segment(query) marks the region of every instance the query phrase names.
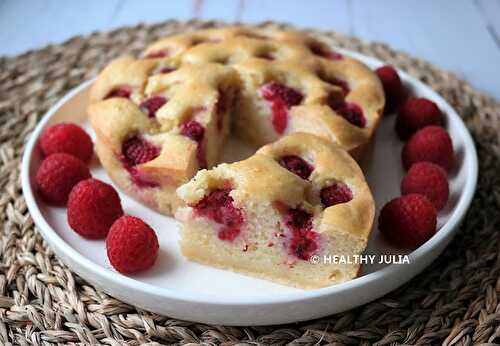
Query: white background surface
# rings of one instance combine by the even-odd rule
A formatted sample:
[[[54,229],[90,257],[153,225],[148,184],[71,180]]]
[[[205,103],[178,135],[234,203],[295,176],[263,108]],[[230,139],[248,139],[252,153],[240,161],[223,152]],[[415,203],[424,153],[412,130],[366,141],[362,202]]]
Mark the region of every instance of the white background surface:
[[[75,35],[145,22],[157,22],[173,18],[181,20],[193,18],[232,21],[257,22],[270,19],[289,22],[301,26],[335,30],[365,39],[385,42],[393,47],[430,61],[440,67],[454,72],[480,90],[500,99],[500,0],[386,0],[378,1],[356,0],[152,0],[145,1],[135,0],[0,0],[0,55],[13,55],[51,43],[61,42]]]

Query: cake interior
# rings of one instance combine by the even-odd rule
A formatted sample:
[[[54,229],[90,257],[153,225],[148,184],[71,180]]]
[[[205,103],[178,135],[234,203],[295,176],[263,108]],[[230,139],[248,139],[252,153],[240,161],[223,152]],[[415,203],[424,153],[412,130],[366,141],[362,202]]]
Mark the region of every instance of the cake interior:
[[[181,252],[190,259],[208,265],[241,273],[304,289],[318,288],[347,281],[355,277],[359,271],[359,263],[342,263],[339,259],[361,254],[365,249],[367,238],[365,233],[357,233],[331,222],[325,216],[326,204],[338,204],[343,211],[341,204],[350,202],[353,198],[352,191],[345,185],[340,183],[318,190],[309,179],[313,169],[299,157],[289,156],[278,160],[260,151],[247,159],[230,164],[221,164],[214,169],[201,171],[188,183],[178,189],[179,195],[188,205],[179,209],[175,216],[181,221]]]
[[[221,225],[210,219],[196,215],[196,210],[191,208],[185,208],[179,211],[184,222],[182,227],[181,250],[185,256],[197,262],[228,270],[238,272],[292,286],[305,289],[310,289],[322,287],[350,280],[356,276],[359,270],[359,264],[334,264],[334,256],[345,256],[362,253],[365,245],[363,241],[349,235],[338,233],[328,237],[322,237],[321,233],[317,232],[314,238],[317,244],[311,247],[307,243],[306,237],[297,240],[302,243],[293,247],[289,244],[293,241],[292,232],[286,227],[283,216],[272,204],[245,202],[237,198],[238,194],[234,193],[234,203],[241,212],[245,220],[236,238],[221,236]],[[313,249],[316,245],[318,249],[308,252],[308,247]],[[311,263],[317,258],[318,263]],[[318,256],[311,259],[306,257]],[[300,249],[301,244],[305,249]]]

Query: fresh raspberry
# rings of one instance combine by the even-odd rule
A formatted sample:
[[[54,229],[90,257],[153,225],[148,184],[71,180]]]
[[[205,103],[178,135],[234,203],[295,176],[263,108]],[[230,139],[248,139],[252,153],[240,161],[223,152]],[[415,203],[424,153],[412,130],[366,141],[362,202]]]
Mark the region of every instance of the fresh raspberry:
[[[442,128],[438,126],[427,126],[417,131],[403,147],[402,156],[402,160],[405,168],[408,169],[415,162],[427,161],[432,162],[441,166],[446,170],[450,169],[454,161],[454,155],[452,142],[448,133]]]
[[[401,193],[404,195],[415,193],[421,194],[427,197],[433,204],[438,211],[443,208],[447,202],[449,195],[449,188],[446,171],[440,166],[430,162],[417,162],[411,166],[408,172],[401,182]]]
[[[126,165],[131,166],[135,166],[152,160],[159,156],[161,148],[149,142],[143,138],[139,136],[133,136],[125,141],[122,145],[122,159]]]
[[[124,215],[117,219],[110,228],[106,241],[107,255],[110,262],[115,269],[122,273],[135,273],[149,269],[154,263],[158,255],[159,249],[159,244],[157,236],[152,228],[139,218],[127,215]]]
[[[200,168],[207,168],[206,151],[206,145],[204,141],[203,142],[204,137],[205,129],[200,123],[194,120],[190,120],[182,125],[181,134],[189,138],[198,143],[197,148],[197,158]]]
[[[435,234],[437,221],[437,214],[436,210],[430,201],[425,196],[418,194],[409,194],[394,199],[387,203],[381,210],[378,221],[380,230],[389,241],[395,245],[401,247],[414,249],[423,244]]]
[[[142,188],[154,188],[160,186],[160,185],[153,177],[146,175],[139,170],[135,167],[125,166],[126,170],[129,172],[131,180],[137,187]]]
[[[234,206],[234,200],[230,195],[231,189],[217,189],[211,192],[197,203],[193,208],[196,214],[200,216],[206,217],[223,226],[219,229],[218,237],[222,240],[233,240],[240,234],[240,228],[244,221],[243,214],[241,210]]]
[[[288,155],[280,158],[278,162],[280,165],[301,178],[307,180],[311,174],[315,167],[312,166],[299,156],[293,155]]]
[[[342,183],[336,183],[330,186],[324,188],[320,192],[320,197],[322,202],[325,207],[329,207],[337,204],[349,202],[353,198],[353,194],[350,188],[346,184]]]
[[[385,65],[375,70],[375,71],[382,83],[385,95],[386,101],[386,106],[385,108],[386,112],[391,112],[397,109],[401,102],[404,95],[404,91],[402,83],[397,71],[393,67],[389,65]]]
[[[401,139],[406,140],[416,131],[426,126],[433,125],[443,126],[443,114],[435,103],[425,98],[411,97],[400,107],[396,122],[396,131]]]
[[[116,219],[123,215],[123,211],[118,193],[115,190],[112,186],[96,179],[91,178],[86,180],[81,181],[73,187],[69,195],[67,216],[70,227],[76,232],[85,238],[94,239],[105,238],[111,226]]]
[[[289,208],[283,216],[283,221],[291,233],[286,241],[286,245],[290,254],[302,260],[309,260],[312,255],[319,249],[319,234],[312,229],[313,225],[312,222],[312,214],[299,208]]]
[[[288,111],[291,107],[299,104],[302,102],[303,96],[299,91],[284,85],[277,82],[271,81],[261,87],[261,93],[263,98],[271,103],[272,115],[272,123],[275,130],[278,134],[282,134],[286,129],[288,122]]]
[[[67,201],[69,193],[75,184],[83,180],[91,177],[88,167],[81,160],[69,154],[63,153],[56,153],[45,158],[38,169],[35,179],[38,190],[45,201],[57,205],[64,205]]]
[[[125,98],[129,99],[132,91],[130,87],[126,86],[120,86],[110,91],[109,94],[104,98],[106,99],[116,97]]]
[[[139,108],[143,111],[148,114],[148,117],[153,118],[156,116],[156,112],[167,102],[166,98],[162,96],[154,96],[145,100],[140,103]]]
[[[361,108],[356,104],[347,102],[343,99],[339,99],[336,97],[331,95],[328,99],[327,102],[331,109],[350,123],[355,126],[362,128],[366,127],[366,119]]]
[[[89,162],[93,154],[93,144],[90,137],[82,128],[75,124],[69,123],[61,123],[50,126],[46,129],[41,136],[40,141],[40,147],[45,156],[48,156],[54,153],[65,153],[70,154],[78,158],[84,162]]]

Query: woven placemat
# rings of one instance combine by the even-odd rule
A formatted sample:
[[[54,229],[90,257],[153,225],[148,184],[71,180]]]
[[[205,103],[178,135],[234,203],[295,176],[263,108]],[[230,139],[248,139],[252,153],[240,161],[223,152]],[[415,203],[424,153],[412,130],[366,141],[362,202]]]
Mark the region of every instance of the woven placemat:
[[[102,344],[111,345],[169,344],[278,345],[434,344],[459,345],[500,343],[499,262],[500,147],[497,133],[500,129],[500,104],[476,91],[450,73],[444,72],[423,61],[395,51],[382,44],[364,42],[332,32],[310,31],[315,35],[333,44],[377,57],[407,71],[439,92],[461,115],[475,138],[480,158],[479,186],[472,206],[458,235],[441,256],[423,273],[403,287],[381,299],[348,312],[313,321],[281,326],[239,328],[207,325],[182,321],[142,311],[113,298],[96,289],[74,274],[54,256],[37,231],[27,210],[21,189],[19,169],[22,151],[28,136],[44,112],[69,90],[95,75],[111,58],[128,53],[137,53],[148,43],[162,36],[185,30],[223,25],[219,23],[193,21],[182,23],[171,21],[157,25],[139,26],[74,38],[60,45],[51,46],[11,58],[0,58],[0,211],[0,345]],[[262,26],[287,26],[263,22]]]

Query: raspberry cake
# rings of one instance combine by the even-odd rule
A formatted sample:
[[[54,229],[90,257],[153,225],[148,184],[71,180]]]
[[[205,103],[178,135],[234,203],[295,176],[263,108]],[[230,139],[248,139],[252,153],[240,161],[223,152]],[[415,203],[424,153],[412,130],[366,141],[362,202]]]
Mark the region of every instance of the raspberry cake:
[[[377,127],[384,105],[383,89],[377,76],[361,62],[333,51],[330,47],[302,33],[269,29],[252,29],[244,27],[227,27],[178,34],[161,40],[151,45],[140,58],[124,57],[111,62],[99,76],[91,91],[89,113],[91,122],[97,136],[96,151],[105,169],[118,186],[134,197],[167,215],[172,215],[183,203],[175,193],[177,188],[191,179],[199,169],[212,167],[219,162],[219,155],[230,132],[258,148],[295,132],[311,133],[337,144],[358,159],[368,145]]]
[[[321,287],[350,280],[358,274],[359,264],[338,264],[324,263],[323,256],[358,255],[364,251],[371,230],[374,214],[374,201],[369,188],[359,167],[349,154],[333,143],[314,135],[303,133],[296,133],[285,136],[272,144],[264,146],[248,159],[230,164],[221,164],[211,170],[201,170],[190,182],[178,188],[178,193],[188,206],[179,209],[176,216],[183,221],[181,247],[183,254],[194,261],[306,289]],[[319,263],[315,264],[309,261],[312,256],[319,256]]]

